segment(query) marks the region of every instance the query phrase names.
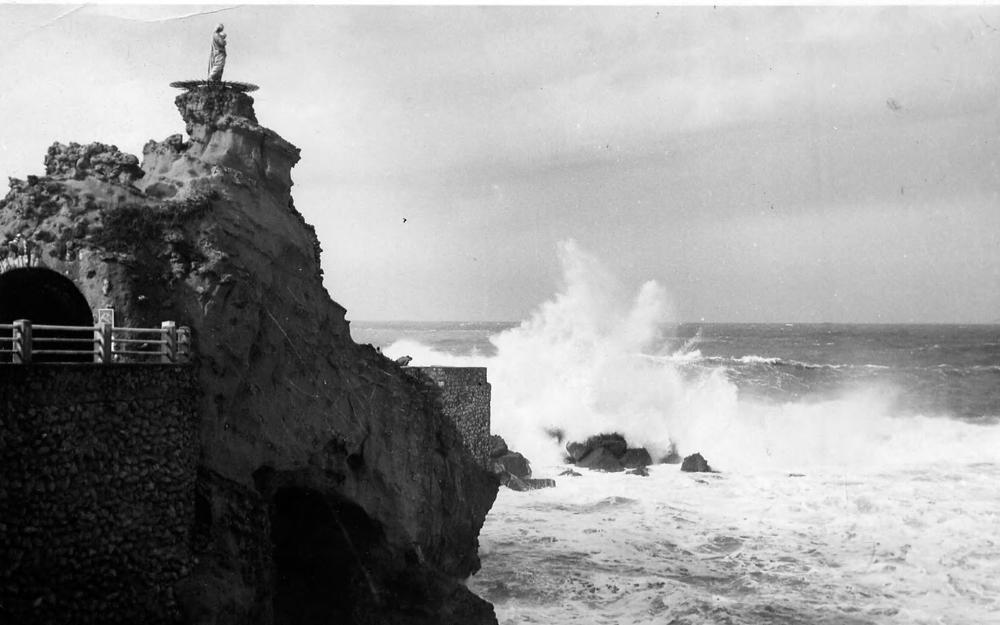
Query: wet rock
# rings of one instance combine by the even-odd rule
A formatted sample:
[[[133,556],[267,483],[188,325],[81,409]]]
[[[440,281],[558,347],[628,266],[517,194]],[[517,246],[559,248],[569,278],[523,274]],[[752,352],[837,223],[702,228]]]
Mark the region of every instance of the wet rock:
[[[700,453],[695,453],[684,458],[684,459],[681,465],[681,471],[686,472],[714,472],[704,457],[702,457]]]
[[[535,490],[545,488],[555,487],[557,483],[552,479],[523,479],[510,475],[504,485],[512,490],[524,492],[523,491]]]
[[[634,469],[648,466],[652,464],[652,459],[646,448],[628,448],[621,458],[621,464],[628,469]]]
[[[582,474],[571,469],[567,469],[558,474],[561,476],[566,476],[575,477],[582,476]]]
[[[530,478],[531,474],[530,462],[521,454],[517,452],[510,452],[502,456],[493,460],[494,464],[494,471],[499,473],[504,472],[508,473],[522,479]]]
[[[585,444],[589,449],[603,448],[616,458],[621,458],[627,450],[627,443],[625,439],[621,434],[614,433],[602,434],[588,438]]]
[[[622,472],[624,468],[618,458],[613,455],[611,451],[604,447],[598,447],[589,453],[578,462],[577,466],[597,471],[612,472]]]
[[[642,466],[637,468],[626,471],[626,475],[648,476],[649,474],[648,469],[644,466]]]
[[[613,458],[621,458],[626,452],[628,448],[627,443],[623,436],[617,433],[606,433],[589,437],[585,442],[571,442],[567,443],[566,448],[568,455],[567,460],[575,463],[580,461],[596,449],[601,448],[606,449]]]
[[[575,463],[579,461],[592,450],[583,443],[575,442],[571,442],[566,445],[567,456],[566,457],[566,461],[570,463]]]
[[[550,478],[532,478],[532,479],[523,480],[532,490],[546,488],[551,488],[556,486],[555,480]]]
[[[499,435],[491,435],[489,438],[489,456],[492,458],[498,458],[507,454],[509,451],[506,441]]]

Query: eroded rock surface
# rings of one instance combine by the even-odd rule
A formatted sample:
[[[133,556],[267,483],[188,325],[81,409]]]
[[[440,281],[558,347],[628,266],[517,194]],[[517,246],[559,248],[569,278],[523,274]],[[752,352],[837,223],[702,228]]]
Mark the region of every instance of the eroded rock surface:
[[[415,381],[375,350],[352,342],[344,311],[323,289],[317,237],[292,204],[290,170],[299,157],[298,149],[256,121],[250,96],[218,87],[203,87],[183,94],[175,100],[187,127],[188,141],[177,135],[145,145],[142,169],[111,146],[53,146],[46,161],[47,176],[16,181],[0,204],[0,270],[27,265],[46,267],[72,279],[93,308],[114,307],[117,325],[149,327],[169,318],[192,328],[199,385],[198,475],[190,537],[193,568],[174,588],[182,622],[224,624],[309,623],[495,623],[492,607],[465,589],[460,581],[478,570],[477,535],[497,492],[498,481],[465,451],[454,426]]]
[[[565,460],[580,467],[607,472],[618,472],[627,469],[635,469],[644,467],[653,463],[648,451],[644,448],[630,448],[622,435],[617,433],[605,433],[589,437],[585,442],[569,442],[566,446],[567,455]]]
[[[498,435],[491,435],[488,440],[490,449],[489,453],[490,457],[489,461],[493,472],[499,480],[500,484],[517,491],[526,491],[552,487],[556,486],[555,480],[549,478],[531,479],[532,472],[529,460],[520,453],[509,449],[504,439]]]
[[[630,447],[624,436],[618,433],[604,433],[588,437],[584,442],[569,441],[565,447],[566,451],[565,462],[581,467],[604,472],[617,472],[629,469],[631,474],[646,475],[645,467],[652,465],[653,460],[648,450],[642,447]],[[674,463],[677,450],[671,445],[669,454],[660,460],[660,463]],[[678,455],[675,462],[681,462]]]
[[[699,453],[695,453],[684,458],[681,464],[681,471],[686,472],[714,472],[704,457]]]

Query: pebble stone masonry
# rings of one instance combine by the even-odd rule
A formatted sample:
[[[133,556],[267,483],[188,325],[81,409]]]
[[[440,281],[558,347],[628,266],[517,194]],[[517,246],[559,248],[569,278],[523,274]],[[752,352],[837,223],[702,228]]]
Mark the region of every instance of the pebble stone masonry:
[[[174,623],[181,620],[171,586],[191,568],[190,530],[195,492],[197,386],[191,367],[175,365],[71,365],[0,365],[0,624]]]
[[[487,369],[483,367],[453,367],[428,366],[408,368],[413,371],[419,371],[426,375],[439,387],[443,413],[452,420],[460,432],[463,442],[468,450],[484,468],[490,466],[489,453],[491,385],[487,381]]]

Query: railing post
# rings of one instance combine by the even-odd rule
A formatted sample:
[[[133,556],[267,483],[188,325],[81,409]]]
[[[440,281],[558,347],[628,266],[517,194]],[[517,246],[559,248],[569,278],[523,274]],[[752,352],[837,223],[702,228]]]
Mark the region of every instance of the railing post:
[[[113,324],[106,321],[100,321],[96,327],[94,334],[95,349],[94,352],[94,361],[100,363],[107,364],[112,362],[112,338]]]
[[[167,363],[169,364],[177,362],[177,330],[175,321],[163,321],[161,324],[162,337],[165,342],[161,346],[161,363]]]
[[[96,343],[99,352],[95,352],[95,361],[109,364],[113,361],[114,345],[112,341],[115,322],[115,312],[113,308],[99,308],[97,311],[97,325],[98,329],[95,333],[95,343],[99,337],[99,342]]]
[[[176,347],[177,361],[180,363],[185,363],[189,361],[191,350],[191,334],[189,326],[182,326],[177,329],[177,340]]]
[[[13,363],[28,364],[32,362],[32,325],[30,320],[20,319],[13,322]]]

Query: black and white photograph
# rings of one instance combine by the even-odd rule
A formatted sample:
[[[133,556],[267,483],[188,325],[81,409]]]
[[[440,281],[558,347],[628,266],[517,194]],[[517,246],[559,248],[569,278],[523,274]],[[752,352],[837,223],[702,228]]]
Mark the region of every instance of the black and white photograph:
[[[0,277],[0,625],[984,625],[1000,622],[1000,5],[777,5],[59,4],[0,4]]]

